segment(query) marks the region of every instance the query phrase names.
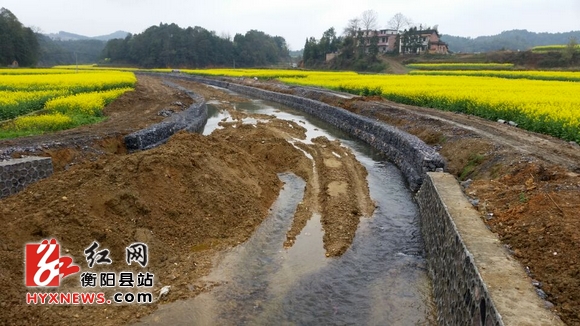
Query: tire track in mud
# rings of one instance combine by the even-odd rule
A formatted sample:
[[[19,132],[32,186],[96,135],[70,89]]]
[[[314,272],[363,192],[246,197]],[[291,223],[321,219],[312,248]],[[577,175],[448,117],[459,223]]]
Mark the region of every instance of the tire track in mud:
[[[244,144],[244,139],[252,139],[253,143],[245,142],[247,147],[253,155],[261,155],[265,158],[269,158],[273,155],[282,157],[279,152],[284,151],[292,152],[293,159],[278,160],[279,172],[292,172],[304,179],[306,183],[304,196],[295,213],[292,226],[288,232],[285,247],[291,247],[309,219],[316,213],[320,213],[324,234],[323,241],[327,256],[340,256],[351,246],[361,217],[370,217],[374,211],[374,203],[371,198],[366,177],[368,173],[352,152],[337,140],[331,141],[324,137],[306,140],[305,128],[293,121],[281,120],[271,116],[244,113],[236,110],[231,105],[224,105],[235,121],[219,123],[226,129],[235,128],[242,134],[236,141]],[[241,122],[246,118],[260,119],[256,128]],[[278,144],[267,146],[274,138]],[[223,130],[215,130],[218,135]],[[261,133],[262,128],[268,132]]]
[[[469,131],[507,147],[514,149],[524,154],[540,158],[554,164],[566,166],[572,170],[580,171],[580,148],[570,144],[562,140],[517,128],[507,125],[473,116],[407,105],[388,102],[388,104],[377,102],[370,102],[373,104],[389,111],[394,110],[399,110],[428,119],[437,120]]]

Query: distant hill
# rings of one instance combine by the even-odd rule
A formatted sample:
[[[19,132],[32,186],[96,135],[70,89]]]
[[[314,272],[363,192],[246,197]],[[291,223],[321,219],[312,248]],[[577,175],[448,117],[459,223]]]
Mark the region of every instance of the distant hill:
[[[84,64],[97,63],[107,42],[91,38],[62,40],[60,39],[52,39],[46,35],[40,34],[36,34],[40,50],[37,66],[49,66],[75,64],[75,63]]]
[[[108,41],[112,39],[124,39],[130,33],[123,31],[117,31],[113,33],[106,35],[92,37],[61,31],[58,33],[46,34],[50,39],[55,40],[66,41],[89,40],[93,40]]]
[[[303,55],[303,49],[300,50],[290,51],[289,52],[290,57],[295,58],[301,58]]]
[[[104,41],[108,41],[112,39],[123,39],[127,37],[130,33],[129,33],[125,31],[116,31],[116,32],[106,35],[92,37],[92,39]]]
[[[77,34],[62,31],[55,34],[37,34],[38,44],[39,42],[40,50],[38,61],[38,66],[48,66],[73,64],[77,63],[82,64],[94,63],[98,61],[108,41],[114,39],[125,39],[129,33],[123,31],[119,31],[106,35],[93,37],[89,37]]]
[[[89,39],[89,37],[81,35],[71,33],[67,32],[61,31],[57,33],[46,34],[50,39],[55,40],[69,41],[74,40]]]
[[[580,41],[580,31],[574,31],[563,33],[540,33],[530,32],[526,30],[512,30],[510,31],[505,31],[497,35],[489,36],[482,36],[474,38],[446,35],[442,35],[442,40],[448,43],[450,51],[463,53],[484,52],[489,52],[501,50],[525,51],[530,49],[535,46],[561,44],[567,44],[572,36]]]

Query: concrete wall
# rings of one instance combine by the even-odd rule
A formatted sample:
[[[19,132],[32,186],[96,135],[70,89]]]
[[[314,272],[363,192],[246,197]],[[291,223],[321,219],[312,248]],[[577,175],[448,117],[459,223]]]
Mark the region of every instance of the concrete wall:
[[[4,161],[0,161],[0,198],[7,197],[20,191],[30,184],[44,178],[50,176],[53,172],[52,160],[48,157],[24,157],[26,158],[15,159]]]
[[[543,301],[539,298],[521,265],[510,256],[495,234],[488,230],[478,214],[467,200],[454,177],[446,173],[428,173],[422,186],[416,197],[420,209],[421,219],[421,230],[424,241],[429,271],[433,283],[434,295],[438,312],[438,322],[442,325],[563,325],[559,318],[546,309]]]
[[[181,112],[172,115],[161,122],[125,136],[124,141],[127,149],[131,151],[138,150],[142,150],[152,148],[166,142],[172,135],[181,130],[186,130],[192,132],[201,132],[207,121],[207,107],[204,99],[198,95],[179,86],[172,83],[167,83],[172,87],[177,88],[187,93],[195,102],[187,109]]]
[[[358,138],[366,142],[376,149],[384,153],[404,174],[411,189],[415,191],[419,189],[425,173],[431,171],[444,168],[445,164],[444,160],[434,149],[415,137],[396,128],[350,112],[342,108],[334,107],[318,101],[292,95],[279,93],[213,79],[190,76],[175,76],[175,78],[188,79],[232,90],[236,92],[254,97],[276,102],[294,108],[321,119]]]

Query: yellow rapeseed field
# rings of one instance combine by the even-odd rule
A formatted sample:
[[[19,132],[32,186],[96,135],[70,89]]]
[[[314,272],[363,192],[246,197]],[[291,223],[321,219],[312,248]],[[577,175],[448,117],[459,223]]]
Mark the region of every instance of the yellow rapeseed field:
[[[413,69],[428,70],[501,70],[512,69],[515,65],[511,63],[416,63],[414,64],[408,64],[406,67]]]
[[[112,71],[104,72],[101,71],[97,72],[86,72],[70,74],[64,74],[60,73],[54,74],[42,74],[28,75],[24,74],[0,75],[0,90],[9,91],[28,91],[51,90],[66,90],[73,94],[76,93],[127,87],[133,87],[136,81],[134,74],[129,72]]]
[[[309,86],[316,86],[363,95],[379,95],[397,102],[477,115],[492,120],[501,119],[515,121],[522,128],[555,136],[564,139],[580,142],[580,83],[573,82],[501,78],[472,76],[382,75],[360,74],[352,72],[323,72],[294,70],[230,69],[182,70],[184,72],[200,75],[271,78],[277,78],[285,83]],[[552,74],[544,72],[516,72],[533,75]],[[491,71],[500,74],[504,72]],[[504,73],[514,73],[512,70]]]
[[[21,115],[42,109],[45,102],[49,99],[67,94],[66,90],[47,90],[43,91],[0,91],[0,121],[14,118]]]
[[[13,122],[13,126],[15,130],[20,131],[55,131],[70,128],[73,124],[73,119],[66,115],[59,113],[53,113],[55,114],[50,114],[35,116],[25,116],[16,118]]]
[[[5,131],[7,135],[11,136],[10,131],[31,131],[40,132],[44,130],[58,130],[82,124],[95,122],[99,120],[103,108],[117,97],[133,88],[137,80],[132,72],[110,71],[79,71],[64,69],[0,69],[0,121],[5,121],[0,129]],[[36,111],[42,111],[35,115],[23,116]]]
[[[507,79],[488,77],[451,76],[397,75],[348,75],[337,73],[336,75],[320,74],[311,74],[306,78],[279,78],[284,82],[294,84],[325,87],[337,90],[366,95],[381,95],[388,99],[403,103],[477,115],[492,120],[500,119],[516,121],[522,128],[548,134],[568,140],[580,141],[580,83],[570,82],[517,79]]]
[[[548,80],[571,81],[580,81],[580,72],[576,71],[522,71],[490,70],[415,70],[408,73],[412,75],[438,75],[459,76],[457,75],[466,76],[495,77],[513,79],[527,79]]]
[[[101,111],[105,106],[118,97],[128,91],[132,90],[132,88],[120,88],[102,92],[95,92],[83,93],[51,99],[45,105],[45,109],[51,112],[59,112],[65,114],[75,114],[100,115]]]

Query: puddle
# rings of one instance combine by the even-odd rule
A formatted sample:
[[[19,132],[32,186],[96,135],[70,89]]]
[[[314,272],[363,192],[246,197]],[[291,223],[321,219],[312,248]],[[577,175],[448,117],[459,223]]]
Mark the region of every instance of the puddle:
[[[292,174],[279,175],[285,184],[268,217],[248,241],[225,254],[207,280],[227,282],[192,299],[161,305],[158,311],[144,319],[140,324],[206,325],[435,325],[435,308],[431,295],[431,286],[427,273],[420,235],[418,209],[400,171],[369,146],[321,121],[275,103],[255,100],[248,103],[236,103],[237,108],[250,113],[273,114],[278,118],[296,122],[308,129],[306,141],[296,140],[291,142],[306,142],[315,137],[324,136],[331,140],[337,139],[350,148],[369,173],[367,178],[372,199],[376,201],[377,207],[372,218],[362,218],[351,247],[339,258],[325,258],[322,243],[323,232],[318,215],[313,215],[291,249],[284,249],[283,244],[297,205],[303,199],[304,181]],[[344,191],[338,183],[335,191]],[[218,122],[220,115],[214,115]]]
[[[214,130],[224,128],[219,125],[220,122],[229,123],[239,121],[232,118],[228,111],[220,109],[218,106],[221,102],[213,100],[206,103],[208,108],[208,118],[205,126],[202,132],[203,135],[207,135],[211,134]],[[248,124],[255,125],[259,122],[267,122],[267,120],[263,120],[247,117],[242,119],[242,124]]]
[[[220,103],[217,101],[213,101],[219,103],[213,103],[207,102],[208,114],[208,118],[206,123],[202,132],[203,135],[207,135],[211,134],[214,130],[222,128],[219,124],[222,120],[230,118],[230,114],[226,111],[220,109],[215,105]]]

